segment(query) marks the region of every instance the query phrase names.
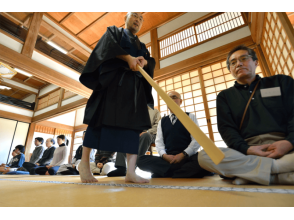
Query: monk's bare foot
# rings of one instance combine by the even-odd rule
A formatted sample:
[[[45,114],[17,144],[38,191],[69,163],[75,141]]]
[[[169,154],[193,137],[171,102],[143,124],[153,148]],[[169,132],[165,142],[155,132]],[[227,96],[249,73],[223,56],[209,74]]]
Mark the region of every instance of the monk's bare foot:
[[[85,163],[81,161],[79,165],[79,168],[80,178],[83,184],[84,183],[91,183],[98,182],[98,181],[92,174],[90,170],[89,164]]]
[[[125,178],[125,182],[141,183],[149,183],[149,180],[143,178],[139,176],[134,173],[127,173]]]

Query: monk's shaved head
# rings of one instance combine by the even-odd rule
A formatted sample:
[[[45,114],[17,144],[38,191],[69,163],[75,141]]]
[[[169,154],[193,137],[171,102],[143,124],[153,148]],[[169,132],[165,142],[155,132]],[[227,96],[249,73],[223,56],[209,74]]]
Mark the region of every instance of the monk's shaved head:
[[[180,99],[181,99],[181,95],[177,92],[176,91],[172,91],[167,94],[171,97],[172,96],[176,96]]]

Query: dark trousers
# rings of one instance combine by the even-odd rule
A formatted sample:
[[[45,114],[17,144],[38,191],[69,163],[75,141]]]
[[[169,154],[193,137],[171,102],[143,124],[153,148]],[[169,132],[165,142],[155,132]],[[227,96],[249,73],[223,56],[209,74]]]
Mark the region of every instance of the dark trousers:
[[[153,141],[154,143],[155,135],[151,134],[147,132],[143,134],[142,134],[139,139],[139,146],[138,153],[137,164],[140,156],[145,155],[146,152],[150,146]],[[121,167],[125,167],[126,169],[126,153],[117,152],[116,160],[115,165],[116,168]]]
[[[35,171],[38,167],[41,167],[37,165],[29,162],[25,162],[24,161],[23,166],[28,172],[29,170],[30,175],[35,175],[36,174]]]
[[[151,172],[153,177],[161,177],[184,178],[201,178],[208,175],[212,175],[214,174],[201,168],[198,162],[198,153],[195,154],[188,158],[184,158],[180,163],[172,164],[166,161],[162,158],[157,156],[146,155],[140,156],[140,157],[137,164],[140,169],[144,171]],[[179,152],[173,152],[172,155],[175,155]]]
[[[56,166],[52,167],[49,169],[45,166],[42,166],[38,167],[36,170],[35,168],[35,173],[41,175],[46,175],[44,174],[48,171],[49,174],[52,175],[56,175],[57,172],[60,166]]]

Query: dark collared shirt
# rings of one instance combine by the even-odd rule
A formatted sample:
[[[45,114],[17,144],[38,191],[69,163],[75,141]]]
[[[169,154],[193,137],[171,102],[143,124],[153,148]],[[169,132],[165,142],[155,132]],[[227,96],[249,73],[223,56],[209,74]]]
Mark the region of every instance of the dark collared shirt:
[[[278,75],[269,77],[261,78],[257,75],[255,80],[249,85],[242,85],[236,82],[234,86],[221,92],[217,97],[217,112],[218,130],[228,147],[232,148],[246,155],[249,145],[243,140],[251,137],[272,132],[281,132],[285,134],[287,140],[294,146],[294,81],[291,77],[283,75]],[[275,88],[273,87],[280,87],[281,96],[263,97],[261,95],[261,89]],[[241,130],[239,128],[246,105],[256,84],[259,79],[261,80],[253,97],[247,111]]]

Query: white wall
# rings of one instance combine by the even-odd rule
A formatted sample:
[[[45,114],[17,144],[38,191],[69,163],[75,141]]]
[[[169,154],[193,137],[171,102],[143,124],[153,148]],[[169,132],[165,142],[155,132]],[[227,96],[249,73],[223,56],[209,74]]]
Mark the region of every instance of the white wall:
[[[158,38],[159,38],[181,27],[200,18],[209,13],[210,12],[189,12],[169,22],[158,28],[157,27],[157,32]]]
[[[32,117],[33,115],[33,111],[28,110],[12,106],[8,105],[7,105],[0,103],[0,110],[5,111],[11,113],[13,113],[25,116]]]
[[[72,126],[74,126],[75,122],[75,112],[77,111],[74,111],[61,115],[55,117],[47,120],[48,121],[49,121],[53,122],[67,125]]]
[[[76,117],[75,126],[83,125],[84,114],[85,112],[85,107],[78,109],[76,115],[77,113]]]
[[[25,101],[31,103],[35,102],[36,95],[33,94],[23,99],[22,101]]]
[[[1,118],[0,119],[0,125],[1,123],[0,130],[0,164],[5,163],[6,163],[11,145],[12,140],[17,122],[17,121]]]
[[[34,93],[38,93],[39,91],[38,89],[31,87],[15,81],[10,79],[7,79],[3,78],[3,81],[12,85],[25,89]]]
[[[58,103],[55,104],[50,106],[43,109],[39,110],[35,112],[34,116],[37,116],[49,111],[56,109],[58,107]]]
[[[139,38],[139,40],[145,44],[147,44],[151,42],[151,39],[150,32],[147,33]]]
[[[23,45],[17,41],[0,32],[0,44],[1,44],[19,53],[21,53],[21,52]]]
[[[51,85],[47,86],[40,90],[39,96],[41,96],[50,92],[59,87],[53,84],[49,84]]]
[[[85,98],[83,96],[77,95],[75,96],[74,96],[63,101],[62,100],[61,106],[63,106],[79,100]]]
[[[230,43],[243,38],[251,35],[250,30],[248,26],[242,28],[224,35],[215,39],[189,49],[160,61],[160,67],[163,68],[179,62],[195,56],[211,50]]]
[[[42,64],[47,67],[52,69],[62,74],[79,82],[79,78],[80,74],[77,72],[73,70],[72,70],[68,67],[66,67],[48,58],[40,53],[39,53],[36,51],[34,51],[32,57],[33,60],[37,61],[37,62]]]

